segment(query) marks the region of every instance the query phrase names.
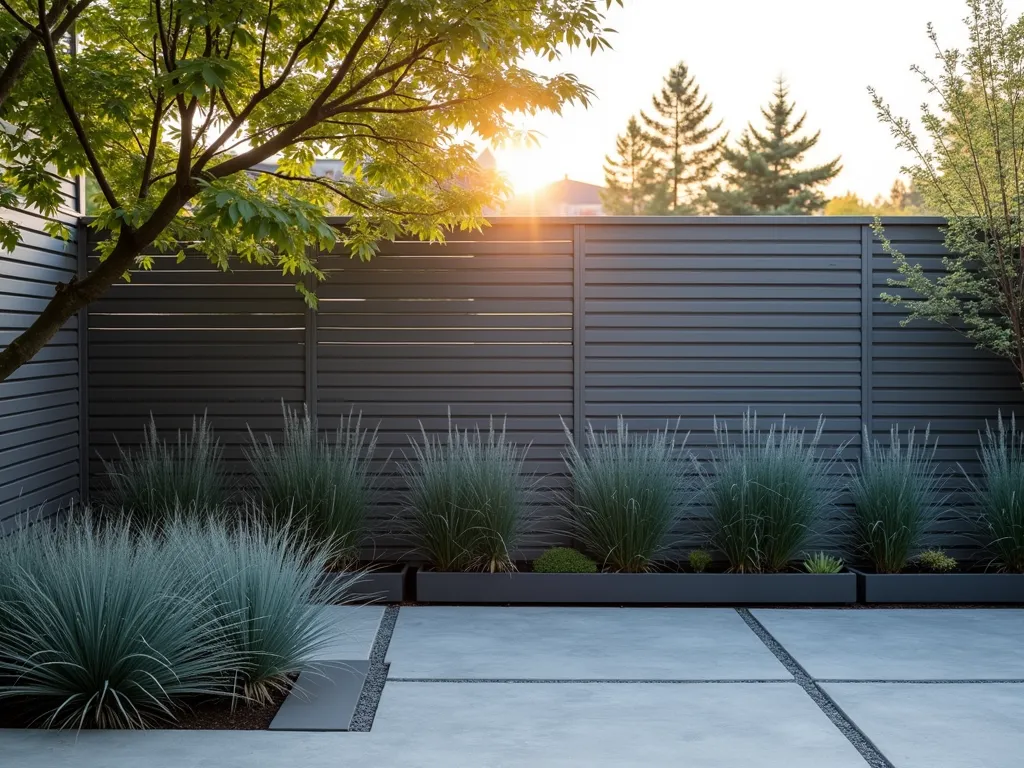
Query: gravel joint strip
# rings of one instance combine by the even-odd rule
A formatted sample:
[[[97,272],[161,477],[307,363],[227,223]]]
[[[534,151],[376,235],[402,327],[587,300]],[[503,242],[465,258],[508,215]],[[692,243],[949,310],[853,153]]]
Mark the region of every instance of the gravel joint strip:
[[[388,668],[385,659],[399,613],[399,606],[392,605],[385,607],[369,657],[370,664],[361,694],[349,728],[350,732],[367,732],[371,730],[382,693],[387,680]]]
[[[793,676],[795,681],[850,742],[872,768],[896,768],[845,714],[818,684],[755,617],[745,608],[738,608],[737,612],[748,626]]]

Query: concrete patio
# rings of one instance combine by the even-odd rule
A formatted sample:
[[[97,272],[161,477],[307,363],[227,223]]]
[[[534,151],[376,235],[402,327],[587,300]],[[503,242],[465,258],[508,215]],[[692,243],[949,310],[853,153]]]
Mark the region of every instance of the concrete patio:
[[[81,732],[0,731],[1,764],[25,768],[76,766],[87,768],[248,768],[341,766],[554,766],[697,765],[705,767],[855,768],[868,765],[911,768],[1018,768],[1024,751],[1020,714],[1024,709],[1024,610],[797,610],[409,607],[330,609],[325,619],[351,628],[336,650],[367,661],[385,683],[379,699],[370,691],[371,732],[329,733],[277,732]]]

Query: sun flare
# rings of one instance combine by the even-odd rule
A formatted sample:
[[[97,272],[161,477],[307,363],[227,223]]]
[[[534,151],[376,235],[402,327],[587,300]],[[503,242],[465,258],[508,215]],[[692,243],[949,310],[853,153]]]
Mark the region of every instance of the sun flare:
[[[537,146],[507,146],[493,151],[497,170],[504,175],[512,186],[515,195],[531,194],[558,177],[557,169],[552,167],[550,160]]]

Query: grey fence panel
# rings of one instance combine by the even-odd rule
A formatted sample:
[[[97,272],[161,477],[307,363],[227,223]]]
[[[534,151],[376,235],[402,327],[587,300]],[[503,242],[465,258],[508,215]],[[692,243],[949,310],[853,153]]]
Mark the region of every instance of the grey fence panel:
[[[978,476],[977,452],[979,445],[978,433],[988,420],[994,423],[999,413],[1024,418],[1024,402],[1011,363],[976,349],[974,344],[954,330],[921,320],[901,327],[906,311],[880,299],[882,292],[897,294],[904,290],[887,285],[890,280],[898,277],[890,257],[875,240],[872,249],[872,392],[873,412],[872,429],[877,439],[886,439],[891,425],[898,423],[902,430],[913,426],[919,433],[930,426],[933,435],[939,438],[937,454],[954,507],[964,502],[965,475]],[[941,275],[944,250],[941,231],[936,227],[890,224],[884,229],[888,239],[911,260],[922,264],[930,276]],[[969,556],[975,545],[966,534],[970,527],[959,513],[944,514],[936,530],[936,544],[959,556]]]
[[[150,412],[164,431],[189,427],[192,417],[207,410],[238,474],[248,426],[258,433],[279,433],[281,403],[310,403],[323,430],[353,409],[381,431],[377,465],[383,472],[385,492],[372,517],[375,555],[407,555],[409,546],[396,535],[402,490],[395,470],[420,426],[433,435],[447,430],[449,413],[460,427],[485,426],[489,417],[506,418],[513,439],[531,444],[529,468],[542,479],[524,555],[557,538],[553,490],[565,488],[563,423],[578,434],[585,419],[603,427],[622,414],[634,429],[661,427],[677,419],[698,454],[705,455],[712,441],[712,417],[719,416],[735,430],[745,408],[755,408],[763,425],[783,418],[809,428],[824,415],[827,446],[845,445],[843,459],[858,458],[862,422],[883,439],[891,422],[931,429],[940,437],[939,457],[951,474],[958,464],[975,473],[976,430],[987,420],[1021,407],[1021,394],[1008,364],[976,350],[951,329],[925,324],[899,328],[902,312],[878,299],[893,268],[863,218],[782,217],[660,218],[499,219],[481,233],[454,233],[444,245],[407,240],[384,244],[371,262],[352,261],[341,249],[318,256],[327,276],[317,313],[307,311],[292,284],[269,269],[243,267],[224,274],[198,257],[157,259],[155,269],[116,287],[89,311],[89,413],[92,457],[113,455],[115,434],[124,443],[137,443]],[[934,270],[941,268],[940,220],[907,218],[886,222],[893,241]],[[969,554],[962,521],[951,515],[940,526],[938,541],[961,555]],[[31,386],[34,397],[54,412],[69,405],[65,389]],[[692,544],[696,520],[686,520],[682,531]],[[37,263],[58,275],[62,263]],[[33,295],[12,297],[29,308]],[[73,328],[59,342],[74,345]],[[21,409],[6,416],[25,419]]]
[[[118,443],[131,447],[139,443],[151,414],[164,438],[174,441],[176,431],[190,429],[194,417],[208,416],[225,450],[226,467],[235,480],[243,481],[246,467],[241,449],[249,442],[248,427],[257,435],[280,436],[282,403],[300,407],[304,401],[305,308],[292,280],[272,269],[238,264],[227,273],[194,254],[178,265],[174,256],[154,254],[154,269],[133,273],[131,282],[117,284],[89,310],[89,366],[90,468],[94,492],[103,492],[102,459],[115,457]]]
[[[0,385],[0,531],[10,527],[22,512],[52,514],[80,495],[81,409],[79,319],[73,317],[45,348]],[[32,322],[53,295],[56,284],[68,281],[79,272],[75,186],[69,182],[63,190],[67,195],[67,210],[57,217],[72,231],[70,241],[57,240],[45,232],[47,220],[29,211],[4,211],[4,216],[15,221],[21,230],[22,242],[13,253],[0,253],[0,348],[9,343]]]
[[[829,435],[840,441],[858,429],[861,415],[861,297],[860,226],[826,220],[826,224],[807,225],[804,221],[768,226],[703,223],[688,226],[586,225],[585,410],[587,418],[603,424],[621,414],[638,428],[664,427],[665,419],[681,417],[681,429],[691,432],[691,446],[710,445],[713,415],[735,423],[746,408],[753,408],[764,421],[786,417],[809,426],[824,414]]]
[[[379,427],[379,455],[392,457],[383,467],[385,491],[372,522],[378,555],[406,554],[410,548],[396,525],[403,489],[395,470],[409,452],[409,436],[416,437],[421,427],[433,436],[448,430],[448,415],[461,428],[486,427],[492,416],[499,427],[507,418],[507,434],[516,442],[529,445],[528,470],[542,477],[536,505],[531,510],[531,533],[523,547],[530,553],[548,540],[552,514],[551,491],[563,484],[561,454],[565,442],[560,419],[573,428],[573,227],[543,222],[528,226],[497,224],[481,233],[453,234],[443,246],[407,240],[384,244],[379,255],[368,263],[351,260],[339,250],[321,259],[329,279],[320,289],[320,306],[317,315],[317,397],[321,427],[331,427],[352,408],[362,412],[364,423]]]
[[[857,224],[818,219],[763,225],[754,220],[745,225],[702,220],[686,225],[586,225],[585,383],[584,412],[596,426],[605,426],[621,414],[633,429],[664,428],[667,422],[690,434],[688,446],[699,456],[706,456],[714,443],[713,426],[716,417],[738,433],[743,412],[752,408],[762,426],[781,421],[813,429],[820,415],[826,418],[825,445],[838,446],[857,434],[862,411],[861,228]],[[679,523],[679,545],[684,549],[700,543],[703,510],[697,507]]]

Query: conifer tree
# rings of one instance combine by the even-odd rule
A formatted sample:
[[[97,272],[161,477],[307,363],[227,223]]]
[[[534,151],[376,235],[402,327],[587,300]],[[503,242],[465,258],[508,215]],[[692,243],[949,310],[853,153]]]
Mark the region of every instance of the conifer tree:
[[[683,61],[671,69],[660,91],[652,97],[653,114],[640,113],[659,159],[667,213],[680,214],[696,212],[704,185],[713,178],[718,167],[726,137],[717,135],[722,125],[721,121],[712,125],[709,121],[713,106],[702,92]]]
[[[799,168],[805,153],[817,144],[821,132],[802,137],[798,135],[803,129],[806,113],[794,120],[795,105],[788,99],[789,91],[782,77],[777,80],[772,103],[761,111],[768,128],[763,133],[749,123],[736,148],[725,147],[722,156],[730,168],[724,175],[726,185],[707,188],[707,198],[716,213],[721,215],[738,214],[773,214],[786,215],[815,213],[823,209],[827,201],[820,188],[841,171],[840,157],[823,165],[807,168]]]
[[[660,197],[657,182],[657,165],[650,137],[645,133],[636,117],[631,117],[627,125],[626,132],[616,138],[616,158],[606,156],[604,169],[605,177],[605,189],[600,193],[605,213],[615,215],[635,215],[657,213],[665,204]]]

